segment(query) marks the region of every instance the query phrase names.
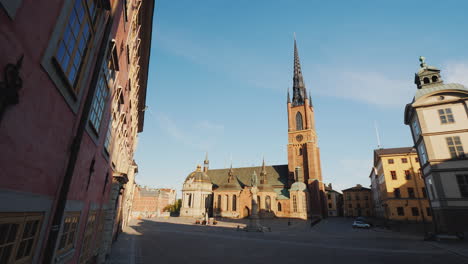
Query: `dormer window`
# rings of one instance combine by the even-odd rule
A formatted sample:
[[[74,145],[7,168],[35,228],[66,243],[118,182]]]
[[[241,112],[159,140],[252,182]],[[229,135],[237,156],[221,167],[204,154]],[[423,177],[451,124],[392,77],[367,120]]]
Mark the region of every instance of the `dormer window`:
[[[425,84],[429,84],[430,83],[430,79],[427,77],[426,76],[423,80],[424,85]]]
[[[434,83],[438,81],[438,77],[436,76],[432,76],[432,82]]]

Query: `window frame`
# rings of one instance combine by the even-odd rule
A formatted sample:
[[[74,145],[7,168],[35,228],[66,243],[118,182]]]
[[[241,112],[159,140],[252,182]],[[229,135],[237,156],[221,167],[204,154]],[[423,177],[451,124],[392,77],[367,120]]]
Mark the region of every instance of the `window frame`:
[[[461,197],[466,198],[468,198],[468,174],[456,174],[457,185],[458,185]]]
[[[15,237],[14,236],[13,241],[7,241],[8,238],[5,239],[4,244],[0,245],[0,249],[5,248],[5,245],[11,245],[11,252],[9,257],[7,260],[8,263],[25,263],[33,261],[34,254],[37,249],[36,247],[39,241],[42,229],[42,225],[44,220],[44,213],[26,212],[22,212],[20,213],[0,213],[0,225],[8,224],[13,225],[17,225]],[[32,221],[38,221],[34,228],[36,232],[28,237],[24,237],[25,231],[31,232],[31,229],[27,230],[27,223]],[[24,255],[20,259],[16,259],[18,256],[19,251],[22,243],[26,243],[23,249],[24,249],[29,248],[29,255]],[[32,242],[29,247],[28,243],[25,241],[31,240],[32,238]],[[23,253],[27,253],[23,250]]]
[[[452,137],[447,137],[445,138],[451,159],[456,159],[465,158],[466,156],[466,154],[464,150],[463,145],[461,141],[460,136],[450,136]]]
[[[439,117],[439,119],[442,125],[452,124],[456,122],[455,121],[451,108],[442,108],[437,110]]]
[[[388,162],[388,164],[394,164],[394,159],[392,158],[387,160]]]
[[[56,252],[57,256],[64,255],[62,254],[66,253],[75,248],[75,244],[78,236],[81,213],[80,211],[72,212],[66,212],[66,213],[63,218],[60,234],[57,240],[57,245]],[[65,227],[67,222],[66,222],[69,217],[72,221],[70,225],[70,229],[65,232]],[[64,247],[61,247],[60,243],[61,245],[62,238],[66,233],[66,239],[65,243],[66,243]],[[73,235],[71,243],[70,241],[70,236],[69,236],[72,232],[73,230]],[[74,228],[72,231],[73,223],[75,223]],[[76,219],[76,222],[73,222],[74,219]]]
[[[90,211],[88,215],[87,221],[82,241],[81,252],[79,262],[81,263],[85,263],[91,258],[93,254],[92,250],[94,242],[93,238],[93,234],[98,233],[96,229],[98,226],[97,221],[99,221],[97,213],[97,211]]]
[[[397,215],[400,216],[405,216],[404,207],[396,207],[397,211]]]
[[[411,207],[411,210],[412,216],[420,216],[419,208],[417,207]]]
[[[390,172],[392,180],[397,180],[397,175],[396,171],[393,170],[391,171]]]

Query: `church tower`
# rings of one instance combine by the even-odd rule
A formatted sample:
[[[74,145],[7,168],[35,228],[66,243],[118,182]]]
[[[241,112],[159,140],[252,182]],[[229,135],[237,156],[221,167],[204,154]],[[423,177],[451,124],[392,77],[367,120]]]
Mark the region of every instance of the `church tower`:
[[[288,159],[289,181],[290,185],[295,182],[302,182],[306,184],[309,192],[308,211],[309,216],[326,216],[326,212],[324,187],[322,180],[319,149],[317,142],[317,135],[315,129],[314,110],[310,96],[307,92],[304,82],[297,48],[296,39],[294,39],[294,64],[293,87],[293,92],[292,103],[288,89],[287,101],[288,123]]]

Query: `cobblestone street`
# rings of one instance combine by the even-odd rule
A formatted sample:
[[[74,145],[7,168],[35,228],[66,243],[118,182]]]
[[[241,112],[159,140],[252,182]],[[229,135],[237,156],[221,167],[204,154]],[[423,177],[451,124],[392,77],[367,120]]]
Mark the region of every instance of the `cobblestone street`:
[[[183,218],[157,218],[133,221],[131,227],[125,229],[114,246],[108,263],[245,263],[304,263],[314,261],[322,261],[322,263],[395,263],[468,263],[468,258],[449,251],[431,242],[423,242],[420,236],[402,234],[394,232],[375,229],[364,230],[351,228],[351,219],[333,218],[325,220],[313,227],[308,222],[293,220],[291,226],[287,225],[287,219],[262,221],[263,225],[271,227],[272,232],[264,233],[249,233],[242,231],[237,231],[237,226],[242,227],[246,225],[247,220],[237,220],[221,221],[215,226],[206,226],[194,225],[193,219]]]

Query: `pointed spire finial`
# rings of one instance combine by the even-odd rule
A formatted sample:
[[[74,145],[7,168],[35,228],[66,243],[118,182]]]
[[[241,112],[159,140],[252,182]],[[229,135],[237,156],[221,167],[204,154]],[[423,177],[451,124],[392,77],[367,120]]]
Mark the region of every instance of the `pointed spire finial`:
[[[296,41],[296,38],[294,38],[294,64],[293,85],[293,106],[303,105],[304,101],[307,96],[306,88],[303,79],[300,62],[298,52]]]
[[[290,97],[289,86],[287,89],[287,103],[291,103]]]
[[[425,62],[425,59],[427,59],[423,56],[421,56],[420,55],[419,60],[421,63],[420,62],[420,67],[423,68],[427,66]]]

